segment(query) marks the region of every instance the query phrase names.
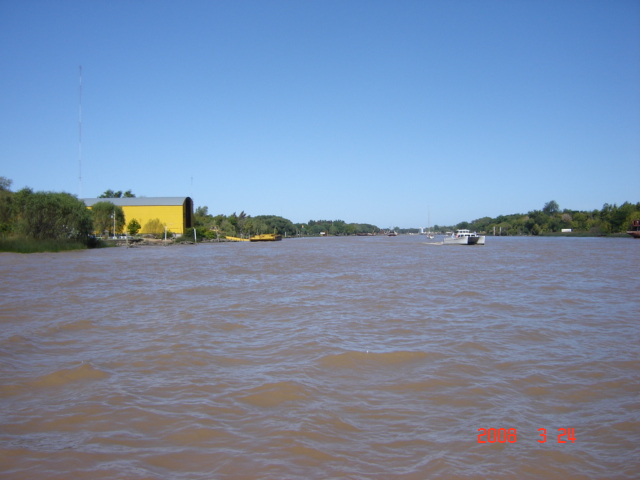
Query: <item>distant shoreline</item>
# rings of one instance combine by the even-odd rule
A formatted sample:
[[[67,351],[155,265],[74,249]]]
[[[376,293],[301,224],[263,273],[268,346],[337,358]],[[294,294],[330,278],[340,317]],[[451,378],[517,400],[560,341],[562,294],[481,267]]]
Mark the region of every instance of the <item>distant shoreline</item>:
[[[227,239],[207,239],[196,242],[184,240],[175,241],[174,239],[138,239],[132,240],[114,239],[102,240],[103,246],[96,249],[107,248],[146,248],[162,246],[211,244],[238,243]],[[63,252],[95,249],[77,245],[67,249],[62,242],[26,242],[24,246],[14,240],[0,239],[0,253],[16,253],[20,254],[39,253],[59,253]],[[483,234],[490,238],[502,237],[517,238],[553,238],[557,237],[576,238],[614,238],[634,240],[628,233],[594,234],[582,232],[557,232],[534,235],[499,235]],[[282,240],[308,238],[342,238],[346,237],[359,238],[388,238],[384,235],[378,235],[362,237],[355,235],[330,235],[326,236],[287,237]],[[421,237],[416,234],[400,234],[399,236]],[[444,234],[436,234],[436,236],[444,236]]]

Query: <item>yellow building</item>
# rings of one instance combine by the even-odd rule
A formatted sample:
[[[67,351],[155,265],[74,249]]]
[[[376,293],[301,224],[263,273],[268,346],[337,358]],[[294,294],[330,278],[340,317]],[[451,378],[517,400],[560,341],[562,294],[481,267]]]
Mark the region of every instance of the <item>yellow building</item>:
[[[189,228],[193,228],[194,224],[193,215],[193,200],[189,197],[135,197],[133,198],[97,198],[83,199],[83,201],[88,208],[99,202],[109,202],[122,208],[125,216],[125,225],[135,218],[142,227],[140,233],[150,233],[144,231],[145,225],[150,221],[157,219],[170,231],[178,234],[182,234]]]

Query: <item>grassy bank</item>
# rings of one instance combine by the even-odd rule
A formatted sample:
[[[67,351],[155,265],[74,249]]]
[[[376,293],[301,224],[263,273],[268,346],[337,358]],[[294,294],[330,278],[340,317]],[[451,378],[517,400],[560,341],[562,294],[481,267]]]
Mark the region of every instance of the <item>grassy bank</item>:
[[[56,252],[87,249],[87,246],[79,242],[71,242],[52,240],[39,240],[28,238],[13,237],[0,239],[0,252],[27,253],[52,252]]]

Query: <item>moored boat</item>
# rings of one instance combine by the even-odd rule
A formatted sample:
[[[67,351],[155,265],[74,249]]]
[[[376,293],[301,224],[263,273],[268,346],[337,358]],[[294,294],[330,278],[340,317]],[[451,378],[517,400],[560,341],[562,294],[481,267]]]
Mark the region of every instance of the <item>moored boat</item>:
[[[634,238],[640,238],[640,220],[633,220],[632,225],[632,229],[626,232],[626,233],[630,235]]]
[[[281,241],[282,239],[282,235],[274,233],[270,233],[272,234],[263,234],[257,235],[250,237],[250,241],[253,242],[276,241]]]
[[[254,242],[277,241],[282,241],[282,235],[273,233],[274,234],[261,234],[244,238],[229,236],[226,237],[227,240],[237,242]]]
[[[240,242],[248,242],[249,240],[249,238],[243,238],[231,236],[226,236],[225,239],[229,241]]]

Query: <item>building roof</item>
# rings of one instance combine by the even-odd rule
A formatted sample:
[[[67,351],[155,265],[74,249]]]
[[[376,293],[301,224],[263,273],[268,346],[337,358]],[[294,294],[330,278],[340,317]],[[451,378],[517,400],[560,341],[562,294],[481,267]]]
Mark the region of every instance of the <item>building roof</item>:
[[[132,198],[89,198],[81,199],[85,204],[86,206],[90,207],[99,202],[109,202],[117,206],[182,206],[189,197],[134,197]]]

